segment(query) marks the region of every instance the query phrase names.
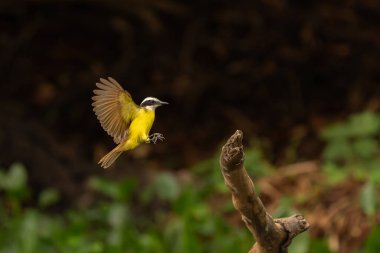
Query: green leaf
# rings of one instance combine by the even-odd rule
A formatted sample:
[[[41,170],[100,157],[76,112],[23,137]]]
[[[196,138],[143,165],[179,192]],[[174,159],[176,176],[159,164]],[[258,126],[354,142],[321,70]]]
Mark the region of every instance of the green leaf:
[[[212,173],[217,168],[219,168],[219,161],[218,156],[216,156],[214,157],[209,159],[198,163],[192,167],[192,171],[196,174],[198,175],[202,175]]]
[[[329,126],[322,130],[321,135],[321,137],[323,140],[330,141],[334,139],[344,139],[348,137],[349,133],[349,128],[343,123],[336,123]]]
[[[295,237],[289,247],[289,252],[305,253],[309,252],[310,238],[310,237],[308,232],[304,232]]]
[[[269,163],[265,161],[265,160],[262,153],[259,149],[254,147],[249,149],[245,152],[245,160],[244,162],[245,166],[249,172],[250,173],[251,173],[256,177],[261,177],[267,175],[271,171],[271,167]]]
[[[326,242],[326,240],[316,239],[314,239],[310,241],[310,252],[313,253],[331,253],[331,252]]]
[[[366,159],[371,159],[376,153],[379,149],[378,143],[375,139],[366,137],[364,137],[354,141],[352,146],[355,153],[356,154],[360,157]]]
[[[335,184],[342,181],[347,177],[347,173],[344,169],[339,167],[333,163],[332,162],[328,162],[323,165],[323,169],[325,173],[326,173],[328,178],[328,182],[332,184]]]
[[[329,161],[333,161],[341,159],[346,159],[352,156],[353,152],[350,143],[345,139],[335,139],[330,141],[326,147],[323,152],[323,158]]]
[[[104,246],[102,242],[98,242],[94,241],[96,242],[92,242],[89,248],[89,252],[94,253],[100,253],[105,252]]]
[[[60,195],[58,191],[52,188],[47,188],[49,189],[46,189],[40,193],[38,203],[39,201],[39,206],[43,208],[50,206],[58,202],[60,198]]]
[[[196,191],[192,185],[185,185],[179,196],[173,203],[173,208],[176,213],[182,216],[187,216],[191,211],[194,205],[196,205],[200,200],[199,191]]]
[[[359,113],[351,116],[349,122],[350,132],[351,136],[354,136],[361,137],[374,135],[379,133],[380,127],[380,122],[379,117],[376,113],[368,111],[366,112]]]
[[[361,191],[360,199],[360,203],[363,210],[367,215],[371,216],[375,215],[376,211],[376,194],[377,194],[375,186],[372,180],[369,180],[363,187]]]
[[[380,246],[380,239],[379,241],[380,235],[380,226],[378,225],[374,227],[365,243],[364,248],[364,252],[367,253],[375,253],[379,252]]]
[[[163,246],[161,242],[157,236],[155,236],[155,234],[150,233],[149,235],[148,233],[143,235],[139,238],[139,242],[142,247],[142,250],[139,251],[145,253],[145,252],[154,253],[164,253],[165,251]]]
[[[108,215],[108,222],[111,227],[111,229],[108,234],[108,243],[114,246],[120,247],[122,245],[123,241],[123,229],[128,220],[129,216],[129,212],[128,207],[121,203],[115,203],[110,206],[110,207]]]
[[[98,191],[116,200],[127,200],[130,196],[132,192],[136,185],[134,180],[130,179],[123,180],[118,182],[116,181],[109,180],[105,178],[99,177],[92,177],[89,181],[89,186],[93,189]]]
[[[108,221],[111,226],[112,227],[117,229],[122,227],[127,221],[129,217],[129,212],[128,207],[121,203],[115,203],[110,206],[108,217]]]
[[[159,197],[160,199],[165,200],[172,201],[178,198],[178,197],[180,193],[180,187],[175,176],[174,176],[170,173],[165,172],[158,175],[153,182],[147,189],[144,193],[143,197],[144,201],[148,201],[150,199],[155,195]]]
[[[169,173],[164,173],[159,176],[156,181],[157,188],[158,192],[158,194],[162,199],[175,200],[178,196],[180,192],[180,188],[176,178],[171,174]]]
[[[25,215],[21,225],[20,238],[22,252],[26,253],[30,253],[35,252],[38,242],[38,235],[39,223],[38,214],[34,211],[27,211]]]
[[[282,196],[279,201],[279,203],[277,209],[274,211],[273,216],[274,217],[279,217],[290,216],[294,211],[293,207],[294,205],[294,199],[291,198],[287,196]]]
[[[184,219],[178,218],[174,218],[165,226],[164,231],[164,236],[165,240],[169,242],[169,246],[173,249],[172,252],[183,252],[184,242],[186,239],[186,224]]]
[[[373,181],[376,187],[380,187],[380,170],[378,169],[379,165],[377,164],[380,164],[375,162],[372,167],[370,173],[371,180]]]
[[[89,186],[93,189],[98,191],[112,198],[117,199],[119,196],[119,189],[115,186],[115,182],[111,182],[111,181],[104,178],[98,177],[92,177],[89,182]]]
[[[195,219],[202,221],[202,220],[206,220],[212,215],[209,206],[203,203],[199,203],[195,205],[194,205],[192,209],[191,208],[192,215],[193,215]]]
[[[22,164],[17,162],[17,163],[12,164],[7,174],[1,172],[0,177],[0,188],[2,188],[8,191],[17,191],[21,190],[26,187],[27,177],[26,169],[25,168]]]

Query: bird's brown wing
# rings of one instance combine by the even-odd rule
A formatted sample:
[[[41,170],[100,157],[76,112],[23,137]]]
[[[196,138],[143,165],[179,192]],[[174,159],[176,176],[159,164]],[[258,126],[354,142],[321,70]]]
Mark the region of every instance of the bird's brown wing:
[[[108,134],[114,138],[115,143],[119,143],[127,138],[129,126],[132,120],[136,117],[139,107],[134,102],[130,94],[122,88],[122,87],[117,81],[110,77],[107,79],[100,78],[100,82],[96,82],[97,89],[92,92],[96,95],[92,97],[93,103],[92,102],[93,109],[102,127]]]

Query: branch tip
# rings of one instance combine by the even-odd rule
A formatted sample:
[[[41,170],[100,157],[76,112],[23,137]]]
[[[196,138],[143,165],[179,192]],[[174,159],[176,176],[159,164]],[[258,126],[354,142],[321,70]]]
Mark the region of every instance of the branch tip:
[[[242,146],[243,134],[244,133],[240,130],[236,130],[234,134],[230,137],[226,144],[226,145],[237,146]]]
[[[232,170],[241,168],[245,158],[242,141],[243,137],[243,133],[241,130],[237,130],[228,140],[224,146],[223,146],[221,154],[221,167],[225,170]]]

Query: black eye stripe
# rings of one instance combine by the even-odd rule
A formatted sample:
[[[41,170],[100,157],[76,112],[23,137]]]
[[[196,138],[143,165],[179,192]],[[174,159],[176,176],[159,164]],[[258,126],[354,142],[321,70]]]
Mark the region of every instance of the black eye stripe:
[[[142,104],[141,102],[141,106],[149,106],[157,104],[158,103],[154,100],[148,100],[144,101]]]

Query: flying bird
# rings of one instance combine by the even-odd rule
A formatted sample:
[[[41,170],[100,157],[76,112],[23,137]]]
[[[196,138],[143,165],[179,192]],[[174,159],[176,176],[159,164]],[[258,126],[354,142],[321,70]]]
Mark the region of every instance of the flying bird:
[[[135,104],[129,92],[123,89],[122,86],[114,79],[108,76],[108,79],[100,78],[100,82],[96,83],[97,88],[93,91],[95,95],[92,97],[93,103],[92,102],[93,109],[102,127],[108,134],[114,138],[114,142],[118,145],[110,152],[100,159],[99,164],[104,168],[109,168],[120,155],[123,151],[132,150],[144,142],[148,143],[152,142],[155,143],[159,140],[164,140],[163,134],[157,133],[148,135],[155,119],[155,109],[160,106],[168,103],[160,100],[154,97],[148,97],[143,100],[139,106]]]

